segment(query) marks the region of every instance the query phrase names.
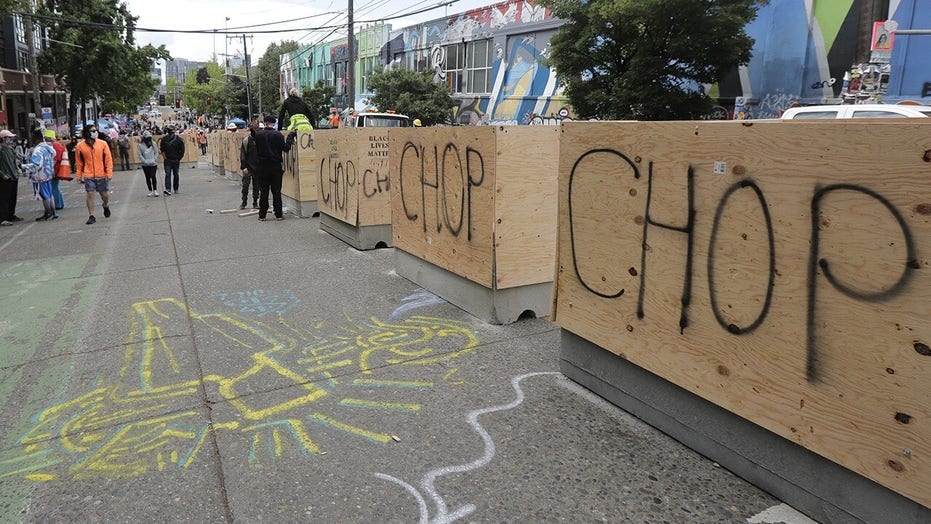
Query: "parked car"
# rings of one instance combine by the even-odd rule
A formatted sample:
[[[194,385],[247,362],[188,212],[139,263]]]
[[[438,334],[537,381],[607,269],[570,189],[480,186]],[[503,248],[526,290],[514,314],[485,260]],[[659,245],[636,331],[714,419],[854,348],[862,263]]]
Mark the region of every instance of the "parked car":
[[[931,116],[931,107],[927,106],[879,104],[846,104],[844,105],[824,105],[796,107],[787,109],[780,118],[784,120],[817,119],[883,118],[926,118]]]

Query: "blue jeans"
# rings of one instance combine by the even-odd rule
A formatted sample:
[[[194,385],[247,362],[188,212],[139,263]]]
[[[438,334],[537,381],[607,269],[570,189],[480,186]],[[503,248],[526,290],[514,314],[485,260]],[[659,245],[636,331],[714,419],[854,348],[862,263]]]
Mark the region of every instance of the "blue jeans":
[[[180,160],[164,160],[165,179],[165,183],[164,185],[165,191],[169,191],[172,187],[175,192],[179,189],[179,176]]]
[[[64,201],[63,196],[59,187],[60,179],[56,177],[52,179],[52,193],[54,204],[55,209],[64,209]]]

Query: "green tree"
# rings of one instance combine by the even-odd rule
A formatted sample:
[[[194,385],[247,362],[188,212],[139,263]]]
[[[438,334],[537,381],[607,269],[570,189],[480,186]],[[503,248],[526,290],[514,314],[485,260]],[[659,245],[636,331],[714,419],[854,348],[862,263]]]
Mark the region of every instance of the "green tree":
[[[550,40],[551,52],[548,62],[554,69],[574,112],[581,118],[656,120],[691,119],[709,113],[713,103],[702,86],[718,82],[723,75],[750,61],[753,39],[743,30],[756,16],[759,7],[769,0],[541,0],[556,16],[567,21]]]
[[[275,115],[281,103],[280,90],[280,55],[296,51],[300,45],[295,41],[281,41],[283,42],[270,44],[258,62],[257,67],[252,71],[253,93],[258,93],[257,98],[262,112]]]
[[[134,34],[137,17],[132,16],[125,3],[118,0],[84,0],[80,2],[60,0],[46,0],[37,12],[37,18],[42,26],[48,30],[50,39],[48,48],[39,55],[39,68],[43,73],[52,74],[70,90],[68,120],[75,121],[76,103],[100,96],[104,107],[127,109],[143,104],[153,93],[158,81],[150,75],[152,61],[156,59],[171,59],[170,55],[164,46],[154,47],[150,45],[140,47],[135,44]]]
[[[322,120],[324,120],[333,106],[332,100],[336,93],[336,86],[325,86],[322,80],[318,80],[317,84],[312,88],[305,88],[302,93],[302,98],[309,108],[311,112],[311,121],[315,128],[320,126]]]
[[[216,62],[208,62],[205,67],[199,68],[195,75],[187,75],[183,89],[183,94],[186,106],[193,109],[198,113],[210,116],[217,115],[225,115],[225,94],[226,86],[223,71]]]
[[[451,110],[456,104],[445,85],[433,84],[433,71],[416,72],[404,69],[371,74],[367,83],[374,94],[370,100],[380,111],[393,110],[421,120],[424,125],[430,125],[449,122],[452,116]]]

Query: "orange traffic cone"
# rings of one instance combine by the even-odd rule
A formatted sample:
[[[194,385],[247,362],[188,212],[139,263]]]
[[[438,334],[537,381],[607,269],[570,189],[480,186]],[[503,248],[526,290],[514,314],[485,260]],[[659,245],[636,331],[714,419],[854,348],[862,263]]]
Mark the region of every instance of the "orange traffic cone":
[[[73,179],[71,171],[70,162],[69,158],[67,153],[63,153],[61,161],[55,174],[56,178],[69,181]]]

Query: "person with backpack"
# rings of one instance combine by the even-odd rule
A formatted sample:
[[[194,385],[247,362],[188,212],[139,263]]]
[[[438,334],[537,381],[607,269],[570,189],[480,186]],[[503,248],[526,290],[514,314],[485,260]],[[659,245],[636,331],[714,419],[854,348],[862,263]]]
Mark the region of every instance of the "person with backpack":
[[[183,138],[175,134],[173,125],[169,124],[166,128],[167,135],[160,140],[160,150],[164,157],[165,182],[164,189],[165,196],[172,194],[172,188],[176,195],[179,191],[179,178],[180,162],[185,153],[185,146]]]
[[[240,158],[242,178],[242,200],[240,209],[245,209],[247,204],[250,182],[252,186],[252,209],[258,209],[259,186],[258,181],[255,177],[257,172],[258,158],[258,154],[255,143],[256,129],[264,129],[264,124],[252,122],[249,126],[249,134],[243,139],[240,150]]]
[[[125,132],[121,131],[118,136],[117,141],[118,148],[121,165],[121,170],[131,170],[129,156],[130,141],[128,136]]]

